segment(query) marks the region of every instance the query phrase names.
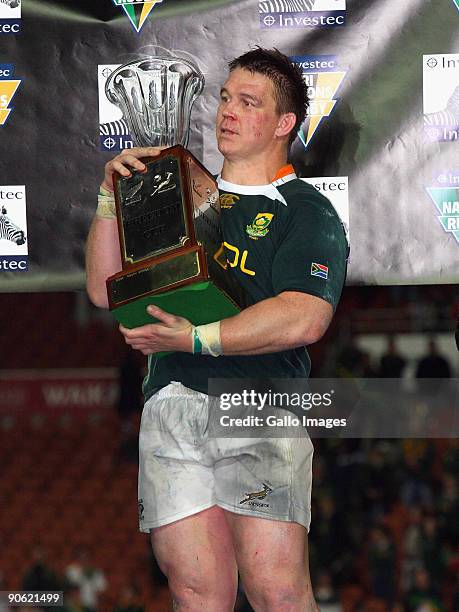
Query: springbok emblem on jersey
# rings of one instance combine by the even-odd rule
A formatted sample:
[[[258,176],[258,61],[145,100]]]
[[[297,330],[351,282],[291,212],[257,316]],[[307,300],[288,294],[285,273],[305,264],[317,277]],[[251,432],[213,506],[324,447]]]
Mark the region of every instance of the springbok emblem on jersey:
[[[265,499],[268,495],[272,493],[273,489],[269,487],[266,483],[263,483],[263,490],[257,492],[247,493],[245,498],[238,503],[242,504],[253,500],[261,500]]]
[[[246,226],[246,232],[249,236],[253,238],[264,237],[268,233],[269,229],[268,227],[272,220],[274,215],[271,213],[258,213],[257,215],[251,224]]]

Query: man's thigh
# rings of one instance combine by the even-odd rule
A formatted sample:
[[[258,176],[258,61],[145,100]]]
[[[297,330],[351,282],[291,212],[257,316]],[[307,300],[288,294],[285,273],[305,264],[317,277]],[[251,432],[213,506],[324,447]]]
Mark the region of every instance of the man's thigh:
[[[218,605],[219,610],[233,610],[237,589],[237,569],[231,532],[224,511],[217,506],[213,507],[188,517],[151,530],[151,540],[154,554],[162,571],[167,575],[172,594],[178,599],[181,594],[191,592],[202,598],[203,603]]]
[[[253,609],[263,611],[302,611],[319,612],[315,603],[309,571],[307,530],[298,523],[251,517],[225,511],[231,529],[236,559],[243,587]]]
[[[226,519],[231,531],[236,560],[243,581],[251,580],[255,577],[258,581],[275,580],[277,575],[287,575],[292,578],[309,576],[307,530],[298,523],[245,516],[230,512],[225,510]]]

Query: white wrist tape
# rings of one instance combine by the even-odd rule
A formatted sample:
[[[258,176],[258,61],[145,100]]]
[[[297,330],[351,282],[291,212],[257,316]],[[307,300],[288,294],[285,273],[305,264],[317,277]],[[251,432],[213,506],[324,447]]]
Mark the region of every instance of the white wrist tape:
[[[110,219],[116,218],[116,211],[114,194],[106,189],[100,186],[98,197],[98,204],[96,214],[98,217]]]
[[[223,354],[221,343],[220,331],[221,321],[193,327],[192,336],[194,339],[194,346],[193,353],[200,353],[210,355],[216,357]]]

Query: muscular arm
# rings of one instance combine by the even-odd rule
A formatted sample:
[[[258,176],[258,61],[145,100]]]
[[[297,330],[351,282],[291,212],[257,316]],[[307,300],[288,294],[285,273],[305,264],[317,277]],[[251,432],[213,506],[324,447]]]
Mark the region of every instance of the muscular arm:
[[[108,308],[108,301],[105,282],[108,277],[120,271],[122,267],[116,219],[101,218],[96,215],[92,222],[87,240],[86,257],[87,292],[92,302],[97,306],[103,308]],[[102,187],[113,193],[113,176],[115,172],[127,177],[131,175],[131,168],[143,172],[146,168],[139,158],[158,155],[165,147],[148,147],[144,148],[135,148],[123,151],[105,165],[105,172]]]
[[[87,292],[92,302],[97,306],[103,308],[108,308],[108,301],[105,281],[111,275],[121,270],[121,260],[117,224],[116,219],[108,219],[95,216],[92,222],[87,241],[86,256]]]
[[[240,313],[221,322],[221,342],[224,355],[250,355],[270,353],[289,349],[314,343],[320,339],[328,327],[332,318],[332,306],[326,301],[311,295],[298,292],[286,291],[273,298],[266,299],[244,310]],[[169,314],[156,307],[149,307],[149,312],[161,322],[147,325],[129,330],[123,327],[120,328],[128,344],[146,354],[162,351],[175,351],[192,352],[191,325],[186,319]]]
[[[233,317],[223,320],[221,324],[221,339],[224,355],[252,355],[276,352],[314,343],[322,337],[331,322],[333,312],[332,307],[328,302],[311,295],[290,291],[286,291],[273,298],[266,299],[250,307]]]

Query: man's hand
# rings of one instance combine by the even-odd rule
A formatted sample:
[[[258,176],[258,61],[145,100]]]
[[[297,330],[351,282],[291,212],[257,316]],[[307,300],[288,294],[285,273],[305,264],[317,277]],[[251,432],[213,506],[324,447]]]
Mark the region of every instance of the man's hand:
[[[192,352],[192,335],[191,337],[192,324],[185,318],[173,315],[164,311],[156,306],[150,305],[147,309],[148,313],[160,321],[162,323],[149,324],[132,329],[128,329],[120,325],[119,328],[124,337],[127,344],[146,355],[164,351],[173,351]]]
[[[131,170],[134,169],[142,172],[146,170],[146,166],[139,159],[143,157],[153,157],[159,155],[160,152],[168,147],[137,147],[130,149],[123,150],[120,154],[110,161],[105,166],[105,172],[104,179],[102,183],[102,187],[112,192],[114,191],[113,179],[113,175],[116,171],[123,176],[128,177],[132,174]]]

